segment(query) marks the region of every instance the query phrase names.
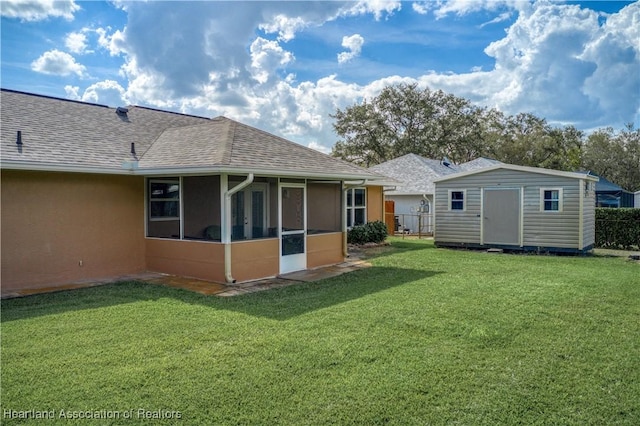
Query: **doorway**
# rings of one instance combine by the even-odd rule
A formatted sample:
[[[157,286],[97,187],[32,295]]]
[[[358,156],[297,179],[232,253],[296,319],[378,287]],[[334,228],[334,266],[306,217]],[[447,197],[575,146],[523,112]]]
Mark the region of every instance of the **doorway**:
[[[280,274],[306,269],[306,188],[305,184],[286,183],[281,185],[279,194],[280,214]]]
[[[520,189],[514,188],[499,189],[485,189],[483,201],[483,219],[482,223],[483,235],[483,244],[520,245],[520,230],[521,210]]]
[[[266,204],[268,199],[268,185],[265,183],[255,183],[250,185],[246,188],[234,194],[231,201],[232,229],[232,240],[254,239],[266,237],[268,233],[267,229],[268,219],[268,209]]]

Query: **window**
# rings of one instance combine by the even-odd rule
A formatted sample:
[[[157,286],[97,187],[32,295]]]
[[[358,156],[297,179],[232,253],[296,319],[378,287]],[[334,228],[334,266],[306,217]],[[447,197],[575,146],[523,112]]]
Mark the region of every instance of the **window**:
[[[563,192],[561,188],[543,188],[540,190],[541,198],[541,211],[562,211],[562,192]]]
[[[347,212],[347,226],[348,228],[366,223],[366,192],[365,188],[355,188],[347,190],[347,200],[346,204]]]
[[[180,181],[178,178],[164,178],[162,179],[152,179],[148,180],[148,200],[147,211],[148,209],[147,234],[148,237],[179,239],[181,231],[180,226]]]
[[[465,211],[465,192],[467,192],[463,190],[461,191],[449,191],[449,204],[450,210],[456,210]]]
[[[149,217],[151,221],[158,220],[178,220],[180,215],[179,203],[180,191],[178,179],[168,179],[164,180],[149,180]]]

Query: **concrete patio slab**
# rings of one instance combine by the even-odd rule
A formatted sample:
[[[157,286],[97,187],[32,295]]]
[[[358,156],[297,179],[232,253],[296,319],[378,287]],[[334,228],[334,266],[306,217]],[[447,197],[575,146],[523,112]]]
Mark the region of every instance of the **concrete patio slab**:
[[[22,297],[37,294],[78,289],[125,281],[137,281],[183,289],[208,296],[213,295],[224,297],[229,297],[284,287],[307,282],[317,281],[337,276],[372,265],[358,257],[354,257],[353,259],[340,264],[295,272],[276,277],[253,281],[229,284],[225,284],[192,278],[149,272],[132,275],[121,276],[100,281],[82,282],[76,282],[61,286],[32,289],[26,289],[4,294],[2,298]]]

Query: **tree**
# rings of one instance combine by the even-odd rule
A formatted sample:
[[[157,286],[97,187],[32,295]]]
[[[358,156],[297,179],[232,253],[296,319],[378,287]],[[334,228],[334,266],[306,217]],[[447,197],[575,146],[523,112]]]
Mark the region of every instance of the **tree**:
[[[483,147],[483,121],[486,110],[472,105],[469,101],[441,91],[419,90],[416,84],[401,84],[384,88],[378,96],[368,101],[348,107],[344,111],[339,109],[331,116],[335,119],[334,130],[343,140],[337,142],[333,149],[333,155],[366,167],[371,166],[410,153],[432,158],[448,157],[455,162],[467,161],[481,154]]]
[[[610,128],[600,129],[589,135],[584,146],[582,160],[583,169],[589,170],[626,189],[632,191],[640,190],[640,129],[633,129],[633,125],[629,125],[619,133]]]
[[[419,89],[416,84],[401,84],[384,88],[378,96],[334,113],[334,129],[342,139],[335,144],[331,155],[368,167],[410,153],[436,159],[447,157],[455,163],[465,162],[483,155],[512,164],[570,171],[589,170],[631,191],[640,190],[640,131],[631,125],[618,132],[610,128],[600,129],[587,136],[573,126],[552,127],[544,119],[529,113],[508,116],[497,110],[474,106],[470,101],[439,90]]]

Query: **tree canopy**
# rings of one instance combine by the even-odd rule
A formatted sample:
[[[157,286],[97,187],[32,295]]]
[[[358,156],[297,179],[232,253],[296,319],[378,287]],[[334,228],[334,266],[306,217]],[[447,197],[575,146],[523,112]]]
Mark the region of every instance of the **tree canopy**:
[[[476,106],[470,101],[439,90],[421,89],[415,84],[399,84],[384,88],[378,96],[342,110],[338,108],[334,116],[334,130],[341,139],[334,146],[332,155],[365,167],[369,167],[411,153],[435,159],[446,157],[455,163],[461,163],[482,156],[513,164],[570,171],[589,170],[631,191],[640,190],[640,131],[630,125],[620,131],[609,128],[597,130],[588,135],[572,126],[554,127],[541,118],[529,113],[522,113],[512,116],[506,115],[496,109]]]

